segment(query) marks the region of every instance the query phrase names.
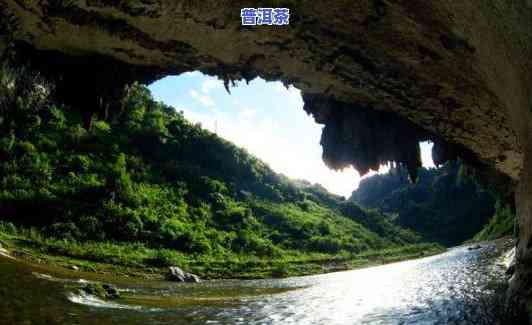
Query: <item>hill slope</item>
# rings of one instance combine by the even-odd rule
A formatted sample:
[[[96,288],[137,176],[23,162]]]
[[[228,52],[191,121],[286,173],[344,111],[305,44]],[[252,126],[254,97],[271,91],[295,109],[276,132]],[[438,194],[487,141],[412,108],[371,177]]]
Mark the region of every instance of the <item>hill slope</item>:
[[[450,162],[438,169],[421,169],[418,180],[415,184],[409,182],[407,171],[401,168],[392,169],[388,174],[374,176],[362,181],[358,190],[354,192],[350,200],[368,208],[376,208],[380,211],[389,215],[397,224],[417,232],[427,240],[435,241],[447,245],[455,245],[471,238],[482,229],[494,214],[495,198],[473,179],[465,175],[464,171],[459,162]]]

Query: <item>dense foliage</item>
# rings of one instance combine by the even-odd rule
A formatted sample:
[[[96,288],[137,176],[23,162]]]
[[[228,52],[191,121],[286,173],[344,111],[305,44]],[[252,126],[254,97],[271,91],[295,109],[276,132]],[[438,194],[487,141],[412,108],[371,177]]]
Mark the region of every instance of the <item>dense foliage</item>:
[[[413,230],[424,236],[426,240],[436,241],[446,245],[452,245],[462,242],[471,238],[480,231],[494,213],[495,198],[472,178],[466,175],[462,166],[459,162],[450,162],[440,168],[424,169],[420,170],[418,181],[414,184],[409,181],[407,172],[402,168],[394,168],[387,174],[374,176],[362,181],[358,190],[354,192],[350,200],[354,201],[367,208],[377,208],[400,225]]]
[[[376,211],[368,211],[328,193],[319,186],[291,180],[274,172],[264,163],[231,143],[204,129],[187,121],[181,112],[154,100],[146,87],[137,84],[130,86],[120,108],[104,118],[94,120],[90,129],[84,129],[81,115],[76,109],[57,104],[49,99],[49,85],[25,70],[3,67],[0,73],[0,90],[2,94],[0,128],[0,218],[22,228],[34,228],[47,237],[73,241],[139,243],[151,249],[167,249],[187,254],[225,256],[229,254],[247,254],[255,256],[281,256],[292,252],[336,254],[347,252],[354,253],[418,242],[421,238],[410,231],[402,229]],[[154,264],[166,264],[162,255]]]
[[[506,205],[502,199],[498,199],[495,205],[496,210],[494,215],[489,221],[482,229],[473,239],[477,241],[491,240],[507,236],[515,235],[515,229],[514,229],[516,217],[515,213],[515,209],[511,203],[506,203]]]

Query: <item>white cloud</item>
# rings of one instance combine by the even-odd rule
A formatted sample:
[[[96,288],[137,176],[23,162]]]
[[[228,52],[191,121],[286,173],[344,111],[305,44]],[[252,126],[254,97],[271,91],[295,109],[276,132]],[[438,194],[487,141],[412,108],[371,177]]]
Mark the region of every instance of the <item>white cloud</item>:
[[[310,138],[304,141],[315,145],[310,149],[308,144],[281,136],[279,131],[280,125],[270,118],[260,118],[257,114],[256,109],[248,108],[243,108],[236,116],[229,113],[218,111],[203,113],[187,109],[183,109],[186,118],[194,122],[200,122],[204,128],[214,132],[216,124],[218,135],[242,147],[269,164],[271,168],[277,172],[282,173],[294,179],[305,179],[313,183],[319,183],[332,192],[348,197],[357,186],[360,178],[357,172],[352,168],[341,171],[334,171],[325,166],[321,158],[321,149],[319,145],[319,138]]]
[[[277,92],[281,93],[288,90],[286,88],[281,82],[275,82],[273,85],[273,89]]]
[[[201,90],[204,94],[208,94],[212,89],[222,88],[223,86],[223,82],[214,78],[209,78],[202,82]]]
[[[211,108],[215,106],[216,105],[214,99],[213,101],[212,97],[207,94],[201,94],[197,92],[199,91],[193,90],[190,91],[190,96],[197,101],[207,108]]]
[[[246,107],[245,107],[241,109],[239,113],[239,119],[246,120],[253,120],[257,115],[257,110],[252,108]]]
[[[305,179],[312,183],[319,183],[331,192],[348,197],[358,186],[361,176],[352,168],[347,168],[342,171],[331,171],[322,161],[322,150],[319,144],[322,126],[315,124],[312,117],[307,115],[302,109],[303,103],[300,91],[293,87],[286,88],[280,83],[269,83],[267,87],[274,87],[265,89],[263,84],[248,86],[256,93],[248,94],[242,92],[239,96],[233,95],[229,100],[225,100],[226,92],[216,92],[211,90],[224,86],[222,82],[210,77],[203,77],[199,86],[188,91],[193,100],[209,108],[216,106],[220,109],[204,111],[192,108],[183,108],[185,117],[195,123],[199,122],[205,128],[244,148],[267,163],[274,170],[295,179]],[[424,166],[428,164],[427,157],[431,147],[427,144],[422,144],[421,149]],[[389,168],[382,167],[378,173],[386,172]],[[370,172],[365,178],[377,173]],[[245,85],[239,86],[245,89]]]
[[[199,90],[193,89],[189,91],[190,95],[193,99],[197,101],[203,106],[207,108],[212,108],[216,106],[216,102],[210,94],[211,90],[223,87],[222,81],[209,77],[204,80],[201,85]],[[188,73],[189,76],[198,77],[193,73]]]
[[[197,71],[188,71],[190,72],[185,72],[179,75],[179,77],[195,77],[193,78],[199,77],[203,77],[203,74],[201,72]]]

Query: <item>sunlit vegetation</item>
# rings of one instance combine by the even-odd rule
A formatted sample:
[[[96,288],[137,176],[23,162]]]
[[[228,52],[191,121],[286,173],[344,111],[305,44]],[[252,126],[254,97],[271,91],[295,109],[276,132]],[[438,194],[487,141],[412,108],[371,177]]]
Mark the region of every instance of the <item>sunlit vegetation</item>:
[[[351,200],[367,208],[374,208],[390,217],[394,222],[423,236],[425,240],[435,241],[445,245],[455,245],[470,239],[479,232],[495,213],[495,195],[483,187],[473,178],[468,176],[460,162],[450,162],[438,169],[420,169],[417,183],[409,182],[407,171],[402,168],[394,168],[388,174],[375,176],[362,181],[358,190],[354,192]]]
[[[490,240],[506,236],[514,235],[515,216],[515,212],[509,204],[505,204],[500,200],[498,200],[495,205],[496,209],[495,213],[488,223],[483,228],[473,239],[477,241]]]
[[[281,266],[294,262],[341,259],[346,260],[355,255],[416,256],[423,252],[433,251],[436,246],[419,245],[421,237],[396,225],[377,211],[368,211],[329,193],[319,186],[291,180],[272,171],[266,164],[240,148],[197,125],[191,124],[177,109],[153,100],[148,89],[138,83],[128,87],[120,108],[105,117],[94,118],[89,129],[85,129],[80,111],[58,104],[50,99],[50,85],[28,71],[4,66],[0,73],[1,110],[0,129],[0,218],[5,222],[1,230],[12,238],[25,238],[45,252],[89,260],[127,265],[159,267],[178,264],[196,268],[201,274],[232,276],[252,267],[265,268],[276,264],[267,261],[278,261],[280,274],[292,274]]]

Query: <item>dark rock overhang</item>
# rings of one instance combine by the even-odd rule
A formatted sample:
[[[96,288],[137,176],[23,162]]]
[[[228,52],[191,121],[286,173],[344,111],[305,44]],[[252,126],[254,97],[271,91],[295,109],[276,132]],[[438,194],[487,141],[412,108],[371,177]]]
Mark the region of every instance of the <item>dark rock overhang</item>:
[[[27,57],[48,74],[63,82],[65,95],[79,81],[87,90],[64,100],[83,102],[86,110],[102,98],[112,100],[124,84],[136,80],[148,82],[166,75],[198,70],[225,80],[227,87],[235,80],[250,80],[258,76],[268,80],[279,80],[302,89],[305,101],[305,109],[326,125],[322,140],[325,161],[334,168],[352,165],[364,172],[390,160],[404,164],[413,172],[419,164],[418,140],[431,140],[436,143],[435,158],[439,162],[460,157],[476,166],[483,166],[517,180],[523,161],[518,138],[522,136],[524,122],[522,118],[532,105],[530,94],[531,75],[532,13],[525,0],[509,2],[429,1],[278,1],[290,7],[294,13],[289,27],[241,27],[239,15],[240,7],[259,6],[255,1],[181,1],[159,0],[134,2],[124,1],[27,1],[1,0],[3,25],[8,25],[12,39]]]

